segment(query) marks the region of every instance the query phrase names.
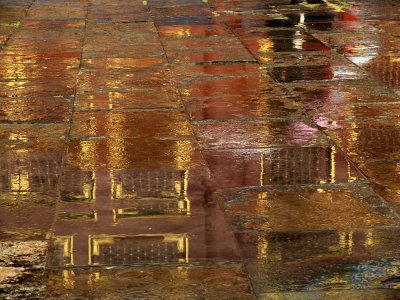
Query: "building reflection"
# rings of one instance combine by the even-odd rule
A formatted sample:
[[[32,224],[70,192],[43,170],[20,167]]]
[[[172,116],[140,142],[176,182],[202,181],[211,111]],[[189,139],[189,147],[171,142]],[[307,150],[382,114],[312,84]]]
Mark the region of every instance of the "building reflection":
[[[305,232],[280,232],[252,234],[239,234],[238,238],[245,256],[250,259],[250,271],[258,283],[262,285],[261,289],[269,290],[287,288],[287,282],[306,288],[338,287],[351,288],[392,287],[398,284],[392,279],[399,271],[397,259],[393,259],[392,242],[387,239],[394,235],[399,235],[393,230],[368,229],[364,230],[340,230]],[[306,282],[303,278],[308,278]],[[265,278],[269,278],[268,282]]]
[[[97,170],[94,162],[92,170],[75,169],[64,172],[63,177],[61,200],[59,204],[59,212],[54,240],[54,249],[50,266],[99,265],[114,265],[157,262],[187,262],[189,258],[188,247],[189,240],[186,232],[175,233],[175,227],[170,227],[169,231],[164,228],[162,233],[148,233],[148,227],[160,227],[165,218],[172,218],[174,223],[183,223],[188,222],[191,212],[191,205],[188,190],[190,170],[169,168],[107,169]],[[124,151],[120,151],[121,156],[119,160],[115,153],[110,161],[111,165],[119,166],[127,159],[123,157]],[[85,234],[80,234],[76,227],[78,223],[83,227],[88,227]],[[78,156],[88,158],[86,147],[82,147]],[[123,147],[123,141],[116,141],[119,147]],[[188,153],[183,148],[178,151]],[[98,155],[93,155],[93,159],[98,159]],[[110,138],[109,144],[115,142]],[[186,164],[191,161],[180,162]],[[114,149],[115,145],[109,148]]]
[[[212,259],[221,255],[236,256],[233,238],[228,231],[222,213],[209,204],[207,174],[201,162],[201,156],[195,151],[191,141],[184,138],[157,138],[162,132],[157,128],[146,127],[145,138],[112,138],[122,131],[118,124],[124,124],[124,129],[127,136],[140,134],[140,127],[126,125],[135,124],[135,120],[126,119],[124,114],[119,114],[120,119],[116,123],[115,116],[108,118],[107,114],[98,114],[99,118],[93,118],[90,123],[93,129],[89,134],[96,135],[100,132],[112,137],[71,140],[67,166],[62,175],[61,193],[50,253],[49,268],[61,270],[56,276],[63,276],[64,288],[75,285],[74,272],[75,268],[88,267],[95,269],[87,273],[87,282],[92,282],[94,278],[100,280],[102,268],[159,263],[163,264],[182,265],[194,261]],[[159,119],[160,124],[167,133],[173,132],[178,133],[182,131],[180,122],[169,122],[169,119]],[[215,242],[220,240],[225,240],[224,248]],[[212,219],[213,228],[208,227]],[[90,289],[90,283],[85,288]]]
[[[363,179],[362,177],[354,167],[335,146],[322,146],[318,147],[306,147],[274,148],[263,151],[246,152],[236,151],[208,151],[206,157],[209,162],[214,179],[221,188],[256,186],[263,186],[317,184],[330,184],[352,182]]]

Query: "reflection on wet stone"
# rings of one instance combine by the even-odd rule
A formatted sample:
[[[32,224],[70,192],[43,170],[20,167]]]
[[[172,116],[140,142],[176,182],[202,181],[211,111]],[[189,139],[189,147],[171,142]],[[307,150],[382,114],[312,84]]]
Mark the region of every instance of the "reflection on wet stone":
[[[364,180],[363,177],[351,163],[347,161],[343,154],[334,147],[321,146],[321,147],[272,148],[263,151],[237,150],[230,150],[206,151],[205,156],[210,166],[212,175],[219,188],[255,186],[261,186],[300,185],[350,183]]]
[[[399,253],[394,249],[391,239],[399,234],[397,229],[325,231],[297,233],[287,232],[283,233],[239,234],[238,238],[245,256],[250,259],[249,266],[250,275],[254,280],[254,287],[258,294],[275,291],[301,291],[339,289],[396,288],[399,269],[397,260],[392,257],[398,257]]]
[[[399,72],[399,4],[394,0],[377,1],[371,0],[251,0],[247,1],[203,0],[80,0],[63,3],[59,1],[3,0],[0,8],[0,298],[11,299],[154,299],[399,299],[399,254],[398,248],[400,203],[398,134]]]
[[[286,190],[273,188],[265,188],[259,190],[240,191],[236,193],[221,192],[221,201],[224,202],[225,211],[236,231],[248,230],[269,231],[305,231],[323,229],[352,228],[363,227],[398,225],[397,215],[371,189],[365,186],[355,186],[341,189],[334,187],[308,188],[300,189],[290,188]],[[348,210],[355,214],[348,220]]]

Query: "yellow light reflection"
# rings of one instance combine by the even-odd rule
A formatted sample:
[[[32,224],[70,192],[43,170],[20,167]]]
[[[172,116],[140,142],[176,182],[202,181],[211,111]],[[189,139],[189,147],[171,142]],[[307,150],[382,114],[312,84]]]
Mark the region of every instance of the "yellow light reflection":
[[[263,38],[258,40],[259,48],[259,52],[271,52],[273,49],[274,44],[272,40],[268,38]]]
[[[368,229],[366,236],[365,243],[365,247],[370,247],[374,245],[374,241],[373,232],[371,229]]]
[[[339,245],[342,249],[346,250],[348,255],[350,256],[352,254],[353,246],[353,232],[351,231],[341,231],[337,234],[339,234],[339,242],[338,240]]]
[[[73,270],[63,270],[62,272],[62,276],[63,286],[67,289],[74,289],[75,283],[75,274]]]
[[[331,149],[331,162],[330,160],[331,166],[331,170],[330,174],[331,178],[331,183],[335,183],[336,181],[336,152],[337,152],[335,147],[334,145]]]
[[[174,158],[178,169],[181,169],[186,170],[190,169],[190,163],[193,151],[194,151],[192,143],[189,141],[177,141],[175,144]]]

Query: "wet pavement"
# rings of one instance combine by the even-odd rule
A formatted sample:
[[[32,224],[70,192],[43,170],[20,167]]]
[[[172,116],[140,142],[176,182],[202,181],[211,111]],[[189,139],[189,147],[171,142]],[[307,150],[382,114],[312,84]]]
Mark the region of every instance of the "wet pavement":
[[[5,0],[0,3],[0,264],[0,298],[8,299],[400,299],[400,122],[400,5],[397,0],[245,0],[72,0]]]

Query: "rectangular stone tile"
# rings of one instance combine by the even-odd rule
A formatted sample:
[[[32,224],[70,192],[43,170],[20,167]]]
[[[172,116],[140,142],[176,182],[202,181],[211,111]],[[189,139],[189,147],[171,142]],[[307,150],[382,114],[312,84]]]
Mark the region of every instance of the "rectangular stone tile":
[[[85,59],[82,60],[82,70],[89,70],[95,72],[99,70],[106,72],[116,69],[118,71],[130,71],[147,70],[151,67],[153,71],[162,70],[168,68],[168,65],[166,65],[166,60],[163,58],[146,58],[107,58]]]
[[[238,239],[245,257],[249,259],[247,266],[251,281],[256,294],[261,297],[266,293],[279,292],[316,292],[310,295],[316,296],[320,293],[327,292],[338,296],[345,291],[351,295],[351,291],[354,291],[354,296],[366,289],[396,289],[396,282],[399,269],[398,262],[399,252],[393,244],[393,237],[398,235],[398,228],[392,229],[379,229],[307,232],[297,233],[289,232],[264,234],[239,234]],[[337,299],[335,298],[306,298],[307,293],[302,299]],[[282,299],[293,299],[290,297]]]
[[[180,101],[178,92],[170,88],[162,88],[146,89],[135,89],[128,91],[96,91],[77,94],[74,104],[77,111],[115,110],[136,109],[183,109],[182,105]]]
[[[375,27],[362,21],[351,21],[347,22],[339,21],[330,21],[332,22],[316,23],[310,23],[304,24],[306,31],[312,33],[323,33],[327,32],[332,33],[338,33],[342,32],[349,33],[369,33],[378,31]]]
[[[224,61],[255,61],[253,57],[240,41],[240,40],[235,37],[229,37],[212,37],[189,39],[163,39],[163,44],[167,55],[170,60],[174,62],[201,62]],[[225,51],[228,46],[230,51]]]
[[[399,78],[400,70],[399,60],[400,54],[396,51],[395,52],[389,51],[382,51],[381,53],[373,55],[367,55],[359,56],[357,55],[349,57],[352,62],[358,65],[375,77],[377,79],[383,82],[392,88],[400,88],[400,82]],[[399,49],[397,46],[396,50]]]
[[[258,186],[282,186],[305,185],[330,185],[357,182],[361,182],[365,180],[364,176],[344,157],[343,153],[334,146],[325,146],[298,147],[288,148],[273,148],[262,150],[253,150],[249,149],[237,150],[213,150],[204,152],[205,158],[208,162],[215,186],[219,189]]]
[[[303,51],[300,56],[298,52],[275,52],[271,51],[262,53],[261,51],[257,56],[258,61],[267,68],[280,67],[284,67],[297,66],[301,67],[305,66],[326,65],[336,65],[350,68],[353,65],[348,62],[348,60],[333,51]],[[269,47],[267,42],[266,47]]]
[[[288,83],[284,84],[284,88],[288,91],[291,99],[298,103],[307,110],[318,110],[325,107],[337,105],[346,105],[356,103],[368,104],[369,103],[379,103],[381,104],[399,101],[397,95],[387,88],[387,87],[372,79],[366,79],[362,80],[340,81],[329,82],[325,81],[309,82],[305,85],[302,83]]]
[[[400,130],[397,128],[382,128],[378,129],[370,128],[365,128],[363,129],[354,129],[329,131],[329,134],[332,138],[350,159],[355,162],[360,163],[370,159],[382,159],[395,160],[400,157],[399,148],[400,136]]]
[[[36,65],[37,60],[65,59],[74,59],[78,61],[81,55],[81,51],[77,49],[76,50],[72,49],[66,49],[50,51],[40,51],[33,49],[22,49],[8,50],[6,47],[0,54],[1,57],[7,57],[11,62],[22,63],[26,62],[27,63],[35,63]]]
[[[259,75],[257,76],[262,76],[263,74],[259,65],[255,63],[249,63],[231,62],[233,63],[219,64],[188,64],[174,65],[173,72],[178,81],[187,80],[200,79],[207,80],[205,78],[214,79],[210,77],[248,77]],[[245,86],[241,87],[244,88]]]
[[[18,81],[0,82],[0,97],[20,98],[25,97],[33,96],[38,97],[56,97],[58,98],[71,97],[74,95],[75,87],[71,81],[71,85],[66,85],[62,82],[52,82],[50,85],[47,80],[32,82],[34,81]]]
[[[230,95],[245,97],[261,97],[265,96],[270,98],[278,96],[285,96],[280,88],[267,74],[263,74],[263,72],[257,71],[259,72],[251,75],[252,76],[228,77],[205,77],[192,80],[186,83],[185,82],[181,83],[181,87],[183,90],[183,99],[196,99],[204,97],[222,97]]]
[[[158,26],[157,29],[161,36],[167,38],[177,38],[198,37],[222,36],[228,36],[233,34],[228,31],[226,27],[219,25],[187,25],[165,26]]]
[[[288,189],[264,188],[256,190],[249,190],[234,192],[221,192],[222,201],[227,215],[231,223],[237,231],[247,230],[270,231],[303,231],[357,228],[377,226],[398,225],[400,220],[387,205],[370,187],[360,185],[354,186],[350,185],[346,187],[318,187],[298,189],[292,188]]]
[[[379,194],[400,214],[400,201],[399,197],[400,193],[400,187],[399,180],[400,176],[399,167],[399,160],[381,159],[379,160],[368,160],[363,162],[359,165],[360,169],[364,172],[371,182],[374,183],[374,188],[378,194]]]
[[[322,80],[335,80],[358,79],[366,77],[365,73],[358,68],[353,65],[347,64],[344,65],[340,64],[337,65],[333,63],[325,64],[318,64],[313,65],[299,66],[295,65],[283,67],[268,67],[267,70],[277,81],[285,83],[305,81]]]
[[[7,98],[0,98],[0,123],[17,122],[53,123],[58,122],[69,122],[71,111],[71,105],[68,101],[54,99],[48,100],[41,99]]]
[[[68,148],[67,166],[71,168],[79,168],[85,170],[108,169],[148,168],[188,166],[192,164],[197,164],[199,161],[191,156],[198,157],[195,144],[191,140],[167,139],[147,139],[143,138],[135,139],[119,138],[117,139],[74,139],[69,143]]]
[[[148,111],[126,112],[83,112],[75,113],[72,125],[71,135],[73,138],[82,137],[90,137],[97,136],[115,138],[186,138],[192,136],[190,125],[184,113],[180,111]]]
[[[78,72],[79,61],[75,58],[69,59],[63,59],[61,58],[56,60],[52,59],[36,59],[33,61],[27,59],[26,61],[15,61],[17,60],[15,56],[0,56],[1,65],[0,68],[1,72],[0,81],[6,81],[10,80],[19,81],[39,81],[45,79],[49,81],[56,76],[62,82],[66,84],[71,84],[71,81],[76,79]]]
[[[216,97],[204,98],[200,100],[195,100],[186,104],[186,108],[190,116],[193,121],[216,120],[225,120],[243,118],[255,118],[260,117],[269,118],[300,118],[300,113],[297,107],[293,105],[289,101],[284,98],[284,94],[280,95],[278,93],[273,97],[265,96],[261,94],[258,98],[257,95],[231,95]]]
[[[327,143],[327,138],[315,128],[309,126],[300,121],[286,120],[268,120],[246,121],[238,121],[217,122],[210,122],[197,124],[194,129],[197,137],[202,148],[220,149],[223,148],[254,148],[265,147],[288,146],[301,146],[322,145]]]
[[[65,142],[68,129],[67,124],[50,123],[52,124],[2,124],[0,127],[0,148],[3,153],[41,153],[47,152],[52,153],[63,153],[66,146]]]
[[[103,297],[108,299],[121,297],[140,298],[163,298],[166,294],[170,297],[177,299],[200,298],[225,298],[227,291],[236,299],[254,299],[245,272],[240,264],[232,264],[234,265],[214,266],[172,267],[145,267],[116,270],[97,269],[87,270],[81,270],[49,271],[45,295],[62,299],[74,297]]]
[[[228,12],[224,14],[222,13],[218,16],[216,18],[217,21],[226,23],[230,28],[252,28],[259,27],[263,28],[267,27],[272,28],[289,28],[295,25],[292,21],[275,10],[272,9],[259,12],[255,11],[241,14],[232,14]]]
[[[262,60],[265,56],[262,54],[266,53],[275,52],[273,53],[280,52],[284,53],[287,52],[293,52],[300,53],[304,51],[329,51],[331,50],[320,41],[309,35],[299,33],[299,31],[292,31],[292,38],[289,38],[289,36],[283,37],[275,37],[269,32],[260,31],[256,32],[254,30],[250,32],[246,32],[242,35],[240,37],[242,41],[249,50],[257,57],[261,57]]]
[[[377,104],[373,105],[367,104],[345,105],[335,105],[323,107],[316,110],[310,111],[307,113],[314,121],[317,124],[321,127],[332,129],[341,129],[350,128],[355,129],[370,128],[383,129],[387,128],[389,129],[396,125],[399,114],[396,104],[392,104]]]
[[[212,12],[210,8],[204,3],[195,4],[186,2],[184,5],[171,5],[160,7],[152,7],[151,11],[154,16],[156,20],[167,18],[173,18],[198,17],[196,18],[207,17],[212,18]]]
[[[39,40],[44,38],[48,41],[52,41],[77,40],[82,41],[84,37],[84,32],[83,28],[79,27],[66,27],[60,26],[60,28],[54,27],[53,30],[49,30],[46,28],[32,28],[23,26],[13,34],[12,39],[15,40],[21,40],[32,41]]]
[[[22,27],[26,29],[31,28],[55,29],[72,28],[78,28],[82,30],[85,26],[85,20],[81,19],[61,20],[33,20],[25,19],[21,21],[21,23]]]
[[[129,70],[120,70],[116,69],[108,71],[100,68],[95,70],[82,70],[79,76],[77,84],[77,89],[80,94],[82,91],[105,90],[123,91],[138,88],[154,89],[162,87],[171,87],[170,73],[168,69],[160,68],[145,70],[139,70],[135,71]]]
[[[60,20],[61,19],[85,19],[86,13],[86,8],[83,6],[75,6],[55,5],[53,2],[52,5],[47,6],[43,6],[35,5],[30,8],[28,12],[27,18],[31,20],[56,19]]]
[[[103,44],[103,41],[92,42],[93,46],[85,45],[83,52],[83,58],[102,58],[106,57],[115,58],[121,57],[138,58],[145,56],[148,57],[164,57],[164,52],[160,44],[157,43],[145,45],[136,45],[135,47],[127,46],[118,46],[110,47],[106,46],[99,48],[98,44]],[[109,41],[105,43],[111,43]]]
[[[11,38],[7,44],[6,48],[9,50],[26,49],[30,49],[38,51],[45,51],[45,50],[49,52],[54,51],[67,49],[72,50],[79,50],[80,46],[82,42],[78,39],[57,39],[41,40],[37,39],[33,40],[27,40],[15,39]]]
[[[147,7],[142,4],[141,6],[125,6],[121,5],[117,6],[109,5],[108,6],[104,5],[91,7],[87,17],[89,21],[94,22],[109,22],[113,23],[120,22],[118,23],[129,22],[145,22],[150,20],[150,15]]]
[[[270,9],[272,4],[266,1],[255,0],[240,2],[239,3],[235,1],[223,1],[213,0],[208,2],[212,8],[218,12],[223,12],[230,11],[238,13],[239,12],[243,12],[263,10]]]
[[[168,16],[156,18],[154,21],[157,27],[160,26],[164,26],[185,25],[212,25],[216,24],[214,18],[210,15],[196,16],[194,12],[193,14],[195,15],[181,16],[176,16],[168,17]]]

